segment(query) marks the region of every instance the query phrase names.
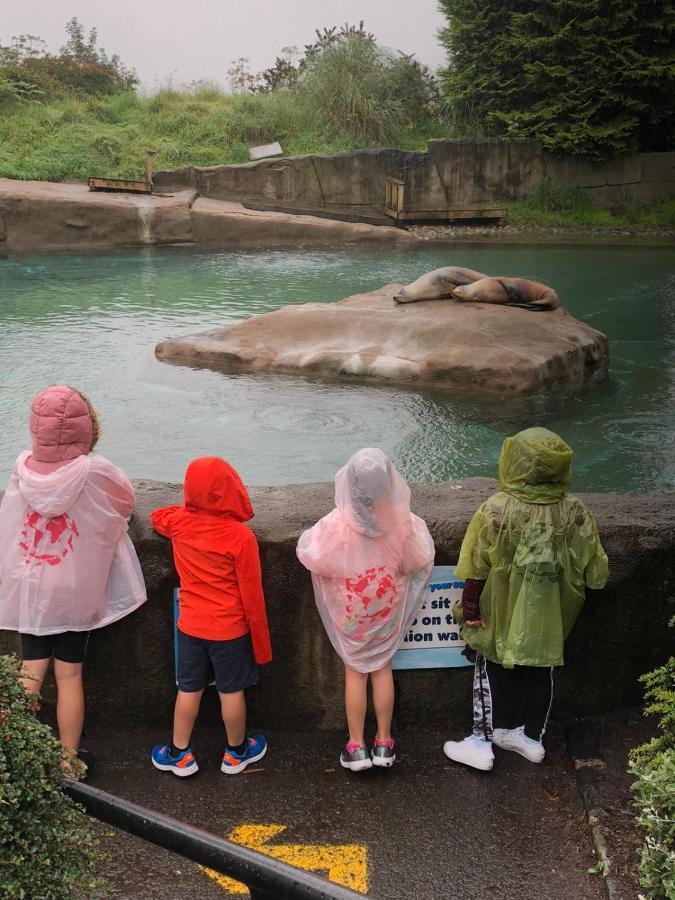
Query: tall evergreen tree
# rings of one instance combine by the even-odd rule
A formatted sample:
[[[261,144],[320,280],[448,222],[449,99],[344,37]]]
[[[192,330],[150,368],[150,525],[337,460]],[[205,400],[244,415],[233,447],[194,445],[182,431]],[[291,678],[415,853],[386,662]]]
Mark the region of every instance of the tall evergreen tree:
[[[633,149],[670,149],[675,131],[675,8],[672,0],[439,0],[449,24],[440,32],[440,39],[448,51],[449,63],[443,74],[444,90],[458,125],[509,138],[538,137],[548,150],[600,159]]]

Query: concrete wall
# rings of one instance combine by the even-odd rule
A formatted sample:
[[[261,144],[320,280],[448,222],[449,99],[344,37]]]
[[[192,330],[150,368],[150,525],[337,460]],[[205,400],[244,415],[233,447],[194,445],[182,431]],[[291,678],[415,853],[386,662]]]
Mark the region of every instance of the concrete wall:
[[[433,209],[462,204],[522,199],[533,192],[546,175],[556,182],[582,186],[602,207],[627,201],[650,202],[675,196],[675,152],[638,154],[595,165],[580,159],[555,157],[544,153],[537,141],[457,140],[429,141],[428,152],[382,149],[271,159],[241,165],[185,168],[155,173],[155,183],[158,188],[192,187],[203,196],[229,200],[283,203],[310,208],[381,213],[383,208],[385,177],[390,176],[406,181],[406,194],[410,208]]]
[[[594,715],[642,700],[637,676],[662,662],[673,649],[675,631],[666,627],[675,594],[675,507],[672,495],[623,495],[602,494],[584,496],[594,512],[610,562],[611,579],[606,590],[591,594],[567,646],[565,667],[557,672],[554,716]],[[249,696],[252,723],[286,729],[328,729],[344,727],[341,665],[326,637],[314,605],[310,577],[295,558],[295,546],[300,532],[332,508],[332,484],[255,488],[250,492],[257,514],[252,523],[260,544],[275,661],[262,671],[261,683]],[[171,598],[176,580],[169,543],[152,532],[148,517],[153,508],[181,500],[178,488],[151,482],[138,482],[138,509],[130,532],[141,558],[150,598],[145,606],[125,620],[91,634],[86,667],[86,687],[90,733],[145,726],[167,729],[174,699]],[[454,733],[468,725],[470,713],[470,669],[398,672],[397,728],[447,723]],[[468,479],[435,485],[421,484],[413,487],[413,509],[427,520],[437,546],[437,564],[455,563],[466,525],[479,503],[496,488],[490,479]],[[0,652],[15,646],[16,636],[0,632]],[[208,702],[204,711],[206,719],[217,717],[216,704]]]

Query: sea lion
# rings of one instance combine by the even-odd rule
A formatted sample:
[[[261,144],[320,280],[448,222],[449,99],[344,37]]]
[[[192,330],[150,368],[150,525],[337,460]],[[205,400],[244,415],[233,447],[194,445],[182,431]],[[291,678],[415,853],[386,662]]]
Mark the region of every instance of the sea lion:
[[[449,266],[428,272],[410,284],[402,288],[395,294],[393,299],[398,303],[404,303],[447,298],[451,297],[454,289],[458,286],[468,285],[481,279],[486,279],[488,276],[470,269],[453,266]]]
[[[486,277],[480,280],[464,285],[457,286],[453,291],[453,297],[465,301],[483,302],[516,306],[532,310],[550,310],[556,308],[559,304],[559,297],[553,289],[541,283],[520,278],[502,277]]]

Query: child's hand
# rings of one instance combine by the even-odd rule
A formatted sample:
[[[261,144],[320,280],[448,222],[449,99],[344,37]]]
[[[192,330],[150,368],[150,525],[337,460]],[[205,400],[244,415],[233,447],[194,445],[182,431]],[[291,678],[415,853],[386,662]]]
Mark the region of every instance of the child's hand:
[[[479,620],[466,621],[465,624],[470,627],[476,627],[485,628],[485,624],[483,620],[479,618]]]

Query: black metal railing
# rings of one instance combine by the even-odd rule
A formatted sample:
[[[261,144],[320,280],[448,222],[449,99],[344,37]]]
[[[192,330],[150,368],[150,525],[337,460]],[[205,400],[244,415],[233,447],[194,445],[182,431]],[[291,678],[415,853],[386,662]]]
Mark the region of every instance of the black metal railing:
[[[296,868],[172,818],[82,783],[66,780],[63,789],[73,800],[82,805],[91,816],[243,883],[249,888],[251,900],[368,900],[367,896],[330,882],[316,875]]]

